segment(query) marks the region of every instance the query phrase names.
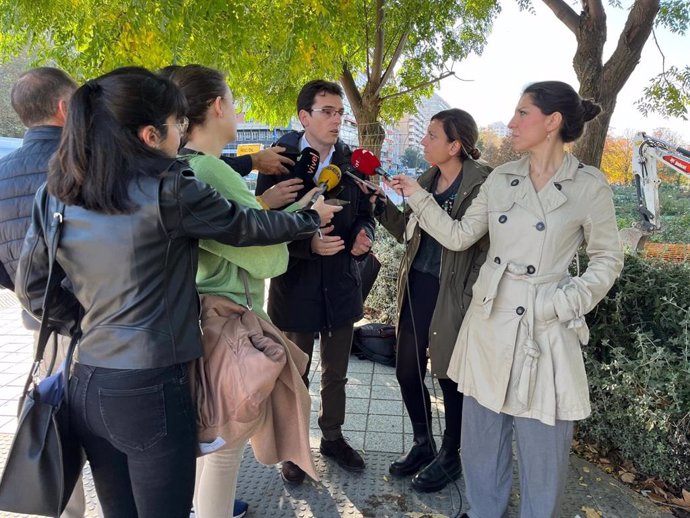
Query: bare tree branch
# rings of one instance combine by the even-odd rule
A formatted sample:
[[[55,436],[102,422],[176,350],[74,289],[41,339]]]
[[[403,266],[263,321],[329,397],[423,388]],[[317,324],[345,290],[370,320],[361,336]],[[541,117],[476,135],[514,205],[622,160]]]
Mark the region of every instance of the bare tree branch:
[[[384,11],[383,4],[384,0],[376,0],[376,24],[374,38],[374,49],[372,61],[372,71],[370,81],[374,81],[378,86],[379,80],[380,82],[383,67],[384,41]]]
[[[364,8],[365,18],[365,37],[366,43],[365,41],[366,47],[365,45],[366,53],[366,63],[367,79],[370,80],[371,78],[370,60],[368,51],[369,47],[369,12],[367,6],[367,0],[362,0]]]
[[[621,34],[616,48],[608,60],[604,65],[602,82],[609,90],[617,93],[621,90],[639,62],[642,50],[651,33],[660,4],[659,0],[636,0],[629,12],[624,28]]]
[[[580,16],[563,0],[542,0],[552,11],[566,26],[569,29],[577,36],[579,31]]]
[[[446,73],[445,73],[438,77],[422,83],[410,88],[403,91],[394,93],[380,98],[382,102],[388,99],[394,98],[414,91],[440,81],[445,78],[456,74],[451,71]]]
[[[606,15],[602,0],[584,0],[583,4],[585,8],[588,12],[591,18],[595,20],[606,20]]]
[[[396,48],[392,56],[377,88],[374,94],[375,96],[379,95],[382,89],[386,84],[392,75],[395,67],[403,51],[409,36],[409,29],[407,29],[401,36],[397,43]]]
[[[341,83],[352,108],[355,119],[359,118],[362,106],[362,98],[347,63],[343,63],[341,78]]]

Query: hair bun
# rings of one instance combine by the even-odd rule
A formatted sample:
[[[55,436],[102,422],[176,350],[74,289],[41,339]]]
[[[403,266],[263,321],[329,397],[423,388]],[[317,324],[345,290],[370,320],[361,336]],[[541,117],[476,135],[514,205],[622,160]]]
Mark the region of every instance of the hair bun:
[[[584,113],[584,120],[589,121],[595,118],[602,111],[601,106],[588,99],[583,99],[581,102]]]
[[[475,160],[479,159],[481,155],[481,151],[479,149],[475,148],[473,148],[469,153],[470,157]]]

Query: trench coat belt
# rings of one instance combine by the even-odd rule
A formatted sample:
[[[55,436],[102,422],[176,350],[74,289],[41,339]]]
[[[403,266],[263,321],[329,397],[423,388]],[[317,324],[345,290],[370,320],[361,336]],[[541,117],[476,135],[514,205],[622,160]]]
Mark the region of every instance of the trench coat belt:
[[[491,315],[493,303],[497,295],[500,282],[504,276],[527,284],[528,298],[522,320],[527,332],[527,337],[521,345],[525,354],[525,360],[519,371],[517,383],[517,400],[527,409],[529,407],[536,380],[538,360],[540,356],[539,346],[534,337],[536,294],[536,286],[560,281],[567,273],[555,273],[536,276],[527,274],[527,266],[506,261],[500,265],[496,265],[494,272],[490,279],[486,295],[482,302],[487,318]],[[494,263],[490,259],[486,261],[492,268]]]

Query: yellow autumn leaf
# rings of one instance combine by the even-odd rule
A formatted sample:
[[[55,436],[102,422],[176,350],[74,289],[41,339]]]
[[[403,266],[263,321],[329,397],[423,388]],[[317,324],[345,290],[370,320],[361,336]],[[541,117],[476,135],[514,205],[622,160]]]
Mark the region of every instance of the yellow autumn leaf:
[[[584,506],[580,509],[585,512],[585,518],[602,518],[602,513],[590,507]]]

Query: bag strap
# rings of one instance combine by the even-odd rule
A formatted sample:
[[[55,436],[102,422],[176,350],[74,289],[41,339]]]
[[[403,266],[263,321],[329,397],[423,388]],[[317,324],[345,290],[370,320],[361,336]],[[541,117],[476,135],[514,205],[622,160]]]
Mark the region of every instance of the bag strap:
[[[26,394],[32,382],[36,381],[41,361],[43,358],[50,334],[55,332],[54,345],[55,350],[48,374],[50,374],[55,363],[54,359],[57,352],[57,331],[52,331],[49,327],[50,307],[50,302],[57,285],[54,285],[53,274],[56,255],[61,233],[65,207],[63,203],[58,202],[57,210],[53,213],[52,218],[48,225],[46,236],[49,244],[48,251],[48,260],[49,264],[47,282],[42,304],[42,317],[36,347],[33,365],[25,384],[23,394]],[[49,212],[50,197],[46,197],[45,214]]]
[[[250,293],[248,281],[248,272],[244,268],[238,267],[240,276],[242,280],[244,286],[246,301],[246,307],[251,311],[253,307],[253,301]]]

